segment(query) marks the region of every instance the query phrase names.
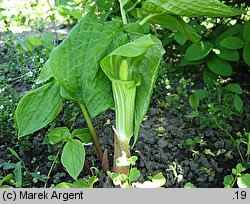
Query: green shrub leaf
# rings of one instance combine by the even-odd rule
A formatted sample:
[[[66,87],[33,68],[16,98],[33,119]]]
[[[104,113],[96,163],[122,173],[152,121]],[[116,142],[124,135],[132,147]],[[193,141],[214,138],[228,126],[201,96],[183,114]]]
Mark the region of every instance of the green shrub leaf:
[[[63,165],[66,169],[70,176],[76,180],[77,180],[78,175],[79,175],[83,168],[85,159],[85,150],[82,144],[79,140],[72,139],[66,143],[63,149],[62,155],[61,157],[61,161]]]
[[[231,67],[230,63],[215,56],[214,56],[212,57],[211,57],[207,63],[207,65],[210,70],[218,75],[224,76],[228,77],[226,76],[231,76],[233,73],[232,67]]]
[[[243,102],[239,95],[237,94],[235,94],[234,97],[234,106],[236,110],[240,112],[242,110],[243,106]]]
[[[184,45],[186,42],[188,38],[186,36],[179,32],[175,32],[174,34],[174,38],[180,45]]]
[[[162,15],[157,15],[149,19],[149,23],[150,22],[154,24],[159,24],[163,27],[168,29],[176,31],[177,30],[187,38],[193,42],[193,43],[197,43],[200,41],[201,37],[196,31],[193,27],[188,24],[179,16],[175,16],[164,14]]]
[[[232,49],[239,49],[243,48],[244,44],[244,43],[240,38],[232,36],[225,38],[222,40],[221,39],[220,46],[221,46],[225,48]]]
[[[137,181],[139,179],[140,175],[140,171],[135,167],[134,167],[130,169],[129,177],[129,181],[130,183],[134,181]]]
[[[48,135],[50,144],[54,145],[55,144],[61,141],[66,141],[70,139],[71,137],[71,135],[69,129],[66,127],[57,127],[59,128],[54,128]]]
[[[193,108],[194,110],[198,110],[197,109],[199,105],[199,98],[194,94],[192,94],[189,98],[189,103],[192,109]]]
[[[87,144],[91,142],[92,141],[92,137],[90,133],[89,129],[85,128],[81,129],[77,129],[72,132],[72,137],[76,137],[82,141],[83,143]]]
[[[244,24],[243,33],[243,38],[246,42],[250,43],[250,20],[249,20]]]
[[[249,43],[245,45],[243,51],[243,58],[245,62],[249,67],[250,65],[250,43]]]
[[[240,58],[239,54],[240,53],[236,50],[229,49],[221,47],[217,49],[215,49],[215,54],[222,59],[229,61],[237,61],[235,62],[239,61]]]
[[[207,42],[200,42],[200,43],[196,45],[197,44],[192,44],[191,47],[190,45],[186,51],[185,55],[185,59],[189,61],[194,61],[199,60],[205,57],[209,54],[213,47],[213,45],[211,43]]]
[[[199,89],[200,90],[195,90],[194,95],[196,95],[197,96],[199,100],[205,99],[208,95],[208,91],[207,90]]]
[[[245,11],[237,10],[231,8],[220,2],[216,0],[167,0],[169,1],[163,0],[147,0],[143,5],[144,9],[151,12],[152,13],[166,13],[176,15],[191,17],[223,17],[239,15],[243,13],[245,13]]]
[[[225,88],[225,90],[229,91],[233,93],[240,94],[242,94],[242,90],[239,84],[237,83],[231,83],[233,84],[228,84]]]
[[[203,80],[204,84],[208,85],[209,86],[213,86],[218,77],[218,75],[213,72],[208,68],[207,67],[203,69]]]
[[[59,93],[59,88],[60,86],[56,83],[52,82],[47,84],[46,84],[39,88],[29,92],[25,94],[18,104],[15,114],[15,120],[18,126],[18,135],[19,137],[27,135],[32,133],[44,127],[48,124],[53,121],[60,111],[62,106],[62,99]]]

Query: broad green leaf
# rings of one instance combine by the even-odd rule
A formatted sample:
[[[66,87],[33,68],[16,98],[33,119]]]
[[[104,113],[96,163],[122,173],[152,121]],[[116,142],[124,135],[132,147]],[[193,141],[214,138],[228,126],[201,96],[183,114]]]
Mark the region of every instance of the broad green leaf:
[[[231,186],[231,182],[232,183],[234,179],[233,175],[226,175],[224,178],[223,184],[226,186]]]
[[[213,47],[213,45],[211,43],[207,42],[201,42],[198,44],[193,44],[190,46],[188,48],[185,53],[185,59],[190,61],[194,61],[199,60],[205,57],[209,54]]]
[[[203,69],[203,80],[204,84],[208,85],[209,86],[213,86],[218,77],[218,75],[213,72],[208,68],[207,67]]]
[[[234,106],[236,110],[240,112],[242,110],[243,106],[243,102],[239,95],[237,94],[235,94],[234,97]]]
[[[245,22],[243,30],[243,38],[246,42],[250,43],[250,20],[246,21],[248,22]]]
[[[8,182],[13,178],[13,174],[7,174],[4,178],[3,177],[1,181],[0,179],[0,186],[1,188],[4,182]]]
[[[190,182],[189,182],[185,184],[184,187],[185,188],[196,188],[196,186]]]
[[[250,188],[250,174],[242,174],[241,176],[237,178],[237,184],[239,188]]]
[[[48,81],[49,80],[53,77],[53,72],[51,67],[49,66],[48,61],[47,61],[43,67],[40,74],[39,75],[38,79],[36,80],[36,84],[41,84]]]
[[[244,44],[244,43],[240,38],[232,36],[225,38],[224,39],[220,41],[220,46],[225,47],[223,48],[234,49],[239,49],[243,48]]]
[[[15,120],[18,126],[18,136],[21,137],[32,133],[44,127],[48,124],[53,121],[60,111],[62,106],[62,99],[59,93],[59,85],[54,82],[46,84],[41,87],[31,91],[25,94],[18,104],[15,114]]]
[[[40,38],[38,37],[29,37],[28,40],[32,45],[37,46],[41,46],[42,44],[42,42]]]
[[[48,135],[50,144],[54,145],[55,144],[61,141],[65,141],[64,142],[70,139],[71,137],[71,135],[69,129],[66,127],[57,127],[59,128],[54,128]]]
[[[60,96],[64,99],[72,101],[76,101],[76,99],[72,98],[70,94],[61,86],[60,87]]]
[[[239,84],[237,83],[231,83],[233,84],[228,84],[225,88],[225,90],[238,94],[242,94],[242,90]]]
[[[125,25],[124,24],[123,30],[124,28],[124,31],[129,33],[136,34],[143,34],[144,32],[143,27],[137,23],[130,23]]]
[[[135,167],[134,167],[130,169],[129,176],[129,181],[130,183],[138,180],[140,176],[140,171]]]
[[[234,27],[236,26],[230,26],[227,30],[220,34],[219,35],[216,39],[215,43],[218,47],[221,41],[222,40],[228,37],[234,36],[234,35],[238,34],[238,30]]]
[[[93,188],[94,183],[96,183],[99,179],[95,176],[93,176],[89,178],[87,182],[81,179],[76,180],[78,181],[73,182],[73,188]]]
[[[230,61],[237,61],[235,62],[239,61],[240,58],[239,53],[237,50],[228,49],[226,48],[221,47],[213,49],[214,53],[219,57],[222,59]]]
[[[199,89],[200,90],[195,90],[194,95],[196,95],[197,96],[199,100],[205,99],[208,95],[208,91],[207,90]]]
[[[199,98],[194,94],[192,94],[189,98],[189,103],[192,109],[197,110],[197,109],[199,105]]]
[[[73,140],[68,141],[65,145],[62,152],[61,161],[63,165],[66,169],[70,176],[76,180],[83,168],[85,159],[85,150],[82,144],[79,140],[71,139]]]
[[[22,187],[22,165],[20,160],[16,165],[16,166],[13,172],[14,174],[15,180],[15,184],[17,188],[20,187]]]
[[[239,15],[245,13],[245,11],[233,9],[220,2],[216,0],[162,0],[147,0],[143,5],[144,9],[150,12],[157,13],[166,13],[176,15],[191,17],[223,17]]]
[[[193,27],[188,24],[179,16],[174,16],[165,14],[163,15],[156,15],[148,20],[152,23],[155,24],[159,24],[163,27],[171,30],[178,31],[182,34],[187,38],[192,41],[192,42],[197,43],[200,41],[201,37],[195,30]]]
[[[184,45],[188,39],[188,38],[181,33],[179,32],[175,32],[174,34],[174,38],[180,45]]]
[[[89,129],[85,128],[83,129],[77,129],[72,132],[72,137],[76,137],[82,141],[83,143],[87,144],[91,142],[92,142],[92,137],[90,133]]]
[[[45,34],[40,38],[42,42],[42,45],[47,49],[49,50],[47,51],[51,51],[54,47],[53,40],[54,40],[53,36],[51,32],[48,32]]]
[[[213,56],[208,60],[207,64],[208,68],[213,72],[218,75],[224,76],[227,77],[232,75],[233,73],[233,71],[230,63],[215,56]]]
[[[100,60],[116,47],[126,42],[126,36],[120,32],[123,24],[119,21],[105,22],[100,22],[88,15],[81,20],[72,30],[64,41],[51,52],[50,57],[47,63],[50,68],[51,69],[56,80],[70,96],[72,98],[85,105],[92,118],[113,105],[112,93],[111,88],[111,83],[99,67]]]
[[[166,183],[166,180],[162,173],[160,173],[162,172],[158,173],[154,176],[150,176],[148,177],[154,184],[156,188],[158,188],[162,186]]]
[[[243,58],[245,62],[249,67],[250,65],[250,43],[248,43],[244,46],[243,51]]]
[[[54,187],[57,188],[72,188],[75,186],[73,184],[66,182],[62,182],[58,184]]]
[[[93,188],[94,182],[95,184],[98,180],[99,179],[95,176],[93,176],[89,178],[87,182],[83,181],[85,180],[79,179],[72,183],[64,182],[60,183],[55,186],[55,188]]]

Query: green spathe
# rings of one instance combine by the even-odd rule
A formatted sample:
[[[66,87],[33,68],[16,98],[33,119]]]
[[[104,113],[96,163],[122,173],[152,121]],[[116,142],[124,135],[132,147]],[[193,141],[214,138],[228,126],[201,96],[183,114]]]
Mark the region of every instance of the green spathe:
[[[117,117],[117,124],[119,127],[116,127],[118,133],[121,131],[125,134],[128,143],[134,131],[137,138],[139,132],[139,128],[144,116],[146,114],[153,87],[157,74],[160,61],[165,51],[162,46],[160,41],[155,37],[147,34],[146,36],[140,37],[131,42],[119,47],[101,61],[101,66],[104,72],[112,82],[114,96],[116,107],[121,109],[116,111]],[[127,124],[122,125],[124,118],[119,120],[125,115],[119,112],[128,112],[128,109],[131,115],[126,117],[131,119],[126,121]],[[119,130],[120,127],[129,127],[129,131]],[[128,69],[127,73],[123,70],[120,69]],[[136,120],[133,120],[134,116]]]

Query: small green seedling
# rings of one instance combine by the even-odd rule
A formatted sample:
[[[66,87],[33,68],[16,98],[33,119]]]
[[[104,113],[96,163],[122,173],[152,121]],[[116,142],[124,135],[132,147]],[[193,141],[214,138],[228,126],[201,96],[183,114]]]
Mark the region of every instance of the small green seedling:
[[[121,174],[113,172],[108,171],[107,173],[110,177],[112,180],[115,186],[122,188],[158,188],[162,186],[166,183],[166,180],[162,174],[163,173],[159,173],[154,176],[150,176],[147,178],[151,181],[146,181],[143,183],[137,182],[141,175],[140,171],[135,167],[132,167],[136,165],[136,160],[137,162],[138,158],[139,157],[133,156],[129,158],[126,155],[124,151],[122,157],[118,158],[117,161],[117,166],[129,166],[129,173],[128,175],[124,174]]]
[[[246,168],[241,164],[237,164],[236,168],[233,168],[232,170],[232,174],[224,177],[224,181],[223,183],[225,188],[233,188],[235,184],[236,180],[237,182],[237,186],[240,188],[250,188],[250,174],[248,173],[242,173],[246,171]]]

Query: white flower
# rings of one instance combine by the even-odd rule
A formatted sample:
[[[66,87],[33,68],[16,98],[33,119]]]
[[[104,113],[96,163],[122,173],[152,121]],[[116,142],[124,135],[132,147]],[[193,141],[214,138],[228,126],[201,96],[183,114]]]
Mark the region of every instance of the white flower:
[[[0,107],[1,112],[4,108],[4,106],[2,104]],[[0,90],[1,90],[1,89],[0,88]]]
[[[42,58],[40,58],[40,63],[44,63],[44,59]]]
[[[5,90],[5,88],[1,88],[3,89],[0,89],[0,93],[4,92]]]
[[[29,71],[28,74],[29,77],[32,77],[33,76],[33,72],[31,71]]]

